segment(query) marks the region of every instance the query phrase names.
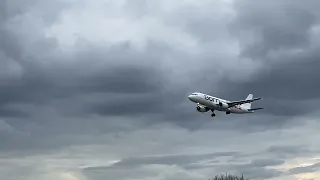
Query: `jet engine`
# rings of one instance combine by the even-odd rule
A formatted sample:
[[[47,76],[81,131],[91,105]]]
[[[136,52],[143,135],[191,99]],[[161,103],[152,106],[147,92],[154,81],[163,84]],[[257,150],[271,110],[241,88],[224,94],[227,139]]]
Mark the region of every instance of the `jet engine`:
[[[203,106],[199,106],[198,104],[197,109],[197,111],[201,112],[205,112],[209,111],[209,108]]]
[[[229,108],[229,105],[227,103],[219,101],[221,102],[218,103],[218,107],[219,106],[223,108]]]

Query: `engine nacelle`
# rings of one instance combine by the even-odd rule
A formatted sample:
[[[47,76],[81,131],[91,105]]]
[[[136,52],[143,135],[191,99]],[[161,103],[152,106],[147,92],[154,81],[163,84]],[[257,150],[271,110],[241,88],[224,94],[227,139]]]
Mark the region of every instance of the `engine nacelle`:
[[[209,108],[202,106],[197,106],[197,108],[196,108],[198,112],[205,112],[209,111]]]
[[[223,102],[220,101],[218,104],[219,107],[225,108],[229,108],[229,105],[227,103]]]

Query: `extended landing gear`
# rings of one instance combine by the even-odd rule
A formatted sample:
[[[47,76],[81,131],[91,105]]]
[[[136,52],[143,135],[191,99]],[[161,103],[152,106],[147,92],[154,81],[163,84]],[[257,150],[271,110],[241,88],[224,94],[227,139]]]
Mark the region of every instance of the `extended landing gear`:
[[[226,111],[226,114],[230,114],[230,111]]]
[[[212,112],[211,116],[214,117],[216,116],[213,110],[211,110]]]

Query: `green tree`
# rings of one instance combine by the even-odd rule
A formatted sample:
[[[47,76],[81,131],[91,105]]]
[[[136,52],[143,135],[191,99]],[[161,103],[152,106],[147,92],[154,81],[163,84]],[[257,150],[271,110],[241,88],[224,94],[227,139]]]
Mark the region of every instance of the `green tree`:
[[[217,175],[214,177],[208,180],[247,180],[249,179],[245,179],[242,174],[242,176],[237,176],[229,174],[220,174],[222,175]]]

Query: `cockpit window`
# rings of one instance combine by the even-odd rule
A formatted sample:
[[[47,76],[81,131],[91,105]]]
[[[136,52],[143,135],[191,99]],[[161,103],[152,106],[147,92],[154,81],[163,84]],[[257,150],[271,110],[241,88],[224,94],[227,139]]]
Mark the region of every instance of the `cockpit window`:
[[[197,95],[197,93],[192,93],[192,95]]]

